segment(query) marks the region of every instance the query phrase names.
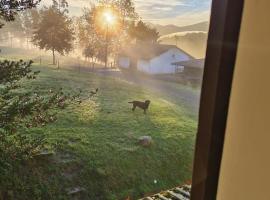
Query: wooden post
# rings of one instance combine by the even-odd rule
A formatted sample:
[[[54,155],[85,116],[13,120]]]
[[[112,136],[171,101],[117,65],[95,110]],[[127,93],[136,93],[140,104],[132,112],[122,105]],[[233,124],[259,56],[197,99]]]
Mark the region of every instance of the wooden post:
[[[59,60],[57,61],[58,71],[60,68],[60,64]]]

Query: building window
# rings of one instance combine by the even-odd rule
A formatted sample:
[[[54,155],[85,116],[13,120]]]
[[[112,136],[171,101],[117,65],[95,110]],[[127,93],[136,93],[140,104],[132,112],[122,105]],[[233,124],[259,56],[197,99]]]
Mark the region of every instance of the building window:
[[[186,67],[183,66],[176,66],[176,73],[183,73],[184,72],[184,68]]]

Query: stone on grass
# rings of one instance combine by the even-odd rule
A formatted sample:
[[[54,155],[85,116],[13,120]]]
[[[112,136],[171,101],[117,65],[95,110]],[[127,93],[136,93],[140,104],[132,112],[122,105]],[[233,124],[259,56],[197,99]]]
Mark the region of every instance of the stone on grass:
[[[81,187],[75,187],[67,190],[68,195],[73,195],[84,192],[85,190],[85,188]]]
[[[148,147],[152,145],[153,141],[151,136],[141,136],[138,140],[139,145],[140,145],[144,147]]]

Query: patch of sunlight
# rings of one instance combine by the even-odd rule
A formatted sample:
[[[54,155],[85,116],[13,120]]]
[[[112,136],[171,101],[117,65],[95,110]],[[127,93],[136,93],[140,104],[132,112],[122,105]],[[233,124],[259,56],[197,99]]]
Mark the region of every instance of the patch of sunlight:
[[[99,104],[96,102],[92,100],[86,100],[82,102],[75,110],[78,114],[79,120],[82,121],[91,121],[97,117],[98,112],[99,108]]]

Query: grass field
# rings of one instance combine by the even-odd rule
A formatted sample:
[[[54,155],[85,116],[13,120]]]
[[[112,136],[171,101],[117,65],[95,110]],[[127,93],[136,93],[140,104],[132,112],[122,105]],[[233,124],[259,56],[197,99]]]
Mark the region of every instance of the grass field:
[[[77,93],[81,88],[84,101],[79,105],[73,105],[60,112],[56,122],[44,128],[34,129],[33,133],[45,134],[48,145],[55,153],[54,158],[55,162],[46,162],[43,167],[52,172],[46,179],[48,185],[37,192],[46,196],[50,193],[50,199],[60,199],[57,194],[64,199],[68,198],[66,189],[79,187],[85,189],[80,199],[107,200],[118,200],[130,197],[134,199],[182,184],[191,179],[193,155],[197,123],[196,118],[186,114],[187,110],[183,105],[174,103],[167,100],[160,94],[159,95],[134,84],[109,77],[88,73],[79,73],[74,71],[64,70],[59,71],[45,66],[41,67],[36,65],[35,69],[41,70],[40,78],[30,83],[26,83],[27,90],[38,92],[46,91],[51,88],[63,88],[66,93]],[[131,105],[126,103],[134,99],[143,100],[148,99],[152,101],[148,114],[144,115],[141,110],[131,111]],[[153,137],[153,146],[146,148],[138,145],[137,141],[139,137],[145,135]],[[95,97],[87,98],[90,92],[99,87],[99,93]]]
[[[28,86],[33,90],[39,90],[63,87],[65,91],[71,91],[75,92],[80,88],[83,92],[83,96],[88,96],[89,92],[95,88],[99,88],[100,92],[96,97],[86,100],[80,106],[71,106],[60,114],[57,122],[47,127],[43,131],[50,144],[57,147],[60,154],[67,159],[71,159],[76,162],[74,169],[69,170],[67,176],[74,174],[77,184],[85,188],[87,195],[106,195],[101,198],[116,199],[123,199],[128,196],[137,197],[160,190],[175,186],[191,179],[192,162],[196,129],[196,120],[186,116],[183,108],[179,105],[166,101],[160,96],[155,96],[149,91],[123,81],[91,74],[81,74],[70,71],[58,71],[47,68],[43,68],[39,79]],[[141,110],[132,112],[127,102],[134,99],[151,99],[152,103],[148,114],[144,115]],[[154,144],[148,148],[141,147],[137,143],[137,137],[148,135],[153,138]]]

